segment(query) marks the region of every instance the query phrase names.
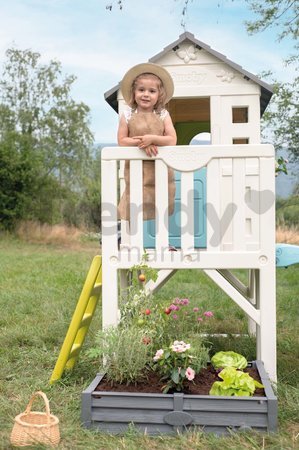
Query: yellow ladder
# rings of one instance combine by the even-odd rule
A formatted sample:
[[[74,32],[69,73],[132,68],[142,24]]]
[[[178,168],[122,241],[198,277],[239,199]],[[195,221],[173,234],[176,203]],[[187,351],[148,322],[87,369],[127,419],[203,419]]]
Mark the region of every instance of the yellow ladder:
[[[75,310],[58,358],[50,379],[50,384],[51,384],[60,379],[65,369],[72,370],[77,360],[95,310],[102,290],[102,257],[98,255],[93,258],[93,259]]]

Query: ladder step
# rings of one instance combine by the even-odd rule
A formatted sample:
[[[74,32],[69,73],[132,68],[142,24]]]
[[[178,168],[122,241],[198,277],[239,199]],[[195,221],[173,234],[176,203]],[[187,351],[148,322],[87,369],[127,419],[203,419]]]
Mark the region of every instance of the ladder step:
[[[81,328],[85,326],[89,325],[92,319],[92,314],[90,313],[85,313],[80,324],[80,328]]]
[[[77,355],[79,353],[82,346],[81,344],[73,344],[73,345],[70,352],[68,360],[69,359],[70,359]]]
[[[93,288],[91,292],[91,296],[97,295],[96,296],[100,295],[102,287],[102,283],[96,283]]]

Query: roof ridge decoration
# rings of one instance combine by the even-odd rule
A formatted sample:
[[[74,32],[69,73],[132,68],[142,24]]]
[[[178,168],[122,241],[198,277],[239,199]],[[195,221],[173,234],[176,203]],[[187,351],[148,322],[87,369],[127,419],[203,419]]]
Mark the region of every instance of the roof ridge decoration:
[[[186,64],[193,60],[196,60],[197,58],[197,48],[192,43],[187,49],[183,50],[177,49],[176,51],[176,55],[186,63]]]

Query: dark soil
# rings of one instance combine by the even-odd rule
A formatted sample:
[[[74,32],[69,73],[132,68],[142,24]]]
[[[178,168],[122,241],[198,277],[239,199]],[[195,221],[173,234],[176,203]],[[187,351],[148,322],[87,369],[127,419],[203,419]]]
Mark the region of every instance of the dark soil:
[[[104,378],[97,387],[95,391],[129,392],[142,393],[162,393],[165,383],[160,381],[159,375],[155,372],[148,372],[146,379],[138,383],[129,385],[123,384],[112,384]],[[202,369],[200,373],[196,375],[193,382],[186,382],[186,386],[182,393],[192,395],[208,395],[212,385],[215,381],[223,381],[218,377],[218,373],[211,365],[206,369]],[[248,373],[256,380],[261,382],[258,372],[254,367],[249,367],[243,371]],[[257,388],[253,396],[265,396],[264,390],[261,388]],[[174,392],[169,391],[170,394]]]

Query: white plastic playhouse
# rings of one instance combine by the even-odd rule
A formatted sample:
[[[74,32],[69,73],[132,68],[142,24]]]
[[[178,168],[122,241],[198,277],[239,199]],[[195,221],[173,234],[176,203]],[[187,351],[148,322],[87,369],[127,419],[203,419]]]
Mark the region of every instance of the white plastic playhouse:
[[[156,182],[156,219],[145,224],[142,217],[142,160],[148,159],[139,148],[110,147],[102,149],[102,287],[103,327],[118,323],[118,307],[119,287],[127,283],[127,270],[135,264],[139,264],[146,247],[148,258],[147,264],[160,270],[157,282],[148,284],[146,289],[155,290],[164,283],[179,269],[201,269],[248,315],[250,331],[257,335],[257,359],[262,360],[271,379],[276,381],[276,314],[275,291],[275,162],[273,146],[260,144],[260,119],[272,95],[270,86],[197,39],[187,31],[161,52],[149,60],[165,67],[173,77],[175,88],[174,97],[167,106],[178,134],[178,145],[174,147],[161,147],[155,160]],[[122,223],[120,244],[118,238],[117,204],[123,187],[122,174],[123,161],[130,159],[131,196],[130,201],[132,205],[130,227]],[[167,165],[175,169],[177,182],[176,208],[172,217],[163,214],[168,205],[167,178]],[[120,89],[116,86],[104,95],[106,100],[116,112],[121,113],[125,106]],[[248,284],[244,284],[232,273],[232,269],[248,269]],[[210,142],[202,146],[193,138],[201,132],[210,133]],[[169,245],[174,245],[177,251],[169,251]]]

